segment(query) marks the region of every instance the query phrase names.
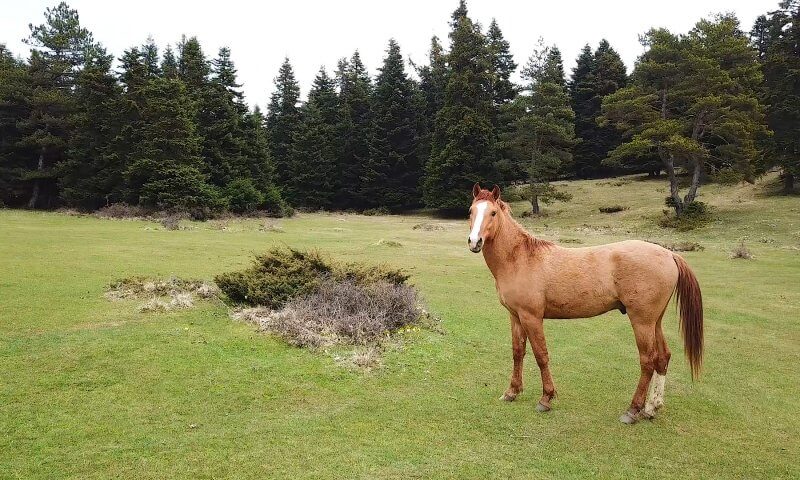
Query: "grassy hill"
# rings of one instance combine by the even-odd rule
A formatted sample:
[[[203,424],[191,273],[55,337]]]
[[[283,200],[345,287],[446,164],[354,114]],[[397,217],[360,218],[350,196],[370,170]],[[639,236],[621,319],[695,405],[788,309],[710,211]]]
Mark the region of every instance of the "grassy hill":
[[[674,308],[668,309],[664,327],[674,354],[667,381],[666,404],[656,420],[627,427],[616,419],[627,407],[639,374],[638,358],[628,318],[614,312],[593,319],[546,322],[552,369],[559,395],[549,415],[534,411],[541,387],[533,355],[526,357],[526,391],[511,405],[497,400],[508,384],[512,358],[507,315],[496,299],[493,282],[481,256],[467,251],[467,221],[441,220],[422,215],[373,217],[335,214],[306,214],[282,221],[240,220],[183,223],[184,230],[170,231],[152,222],[0,209],[0,478],[155,478],[282,477],[363,478],[496,477],[797,478],[800,474],[800,386],[796,369],[800,358],[800,199],[769,195],[774,177],[753,186],[704,186],[700,199],[715,207],[714,222],[685,234],[658,228],[667,182],[629,178],[565,183],[574,201],[545,207],[546,216],[521,221],[533,234],[565,244],[590,245],[630,238],[698,242],[705,250],[683,254],[698,275],[704,295],[706,323],[706,363],[702,379],[692,384],[679,340]],[[196,309],[159,314],[138,313],[135,302],[110,302],[102,295],[109,282],[132,274],[205,278],[247,265],[253,253],[281,244],[318,248],[340,259],[385,262],[408,269],[430,306],[442,319],[445,335],[421,331],[385,355],[383,368],[364,373],[341,368],[330,356],[294,348],[230,319],[225,305],[207,302]],[[731,260],[729,252],[743,241],[756,257],[752,260]],[[615,205],[629,208],[613,215],[600,213],[597,207]]]

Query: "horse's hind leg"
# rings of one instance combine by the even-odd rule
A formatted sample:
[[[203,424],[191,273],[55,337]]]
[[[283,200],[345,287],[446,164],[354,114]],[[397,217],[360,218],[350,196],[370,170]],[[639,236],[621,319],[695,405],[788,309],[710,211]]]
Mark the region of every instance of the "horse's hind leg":
[[[639,356],[641,372],[639,381],[629,408],[620,418],[623,423],[630,424],[634,423],[640,418],[644,416],[643,410],[645,403],[645,397],[655,368],[657,356],[656,333],[657,314],[648,314],[639,310],[628,309],[628,311],[635,335]]]
[[[661,325],[661,321],[663,317],[663,313],[656,326],[656,344],[657,356],[655,366],[655,371],[651,383],[645,408],[646,415],[650,417],[654,416],[656,411],[663,406],[664,402],[665,383],[667,370],[671,355],[670,350],[666,342]]]
[[[511,314],[510,318],[512,338],[513,365],[513,369],[509,387],[500,399],[506,401],[513,401],[523,391],[523,362],[525,354],[526,344],[526,338],[524,330],[519,319],[515,314]]]

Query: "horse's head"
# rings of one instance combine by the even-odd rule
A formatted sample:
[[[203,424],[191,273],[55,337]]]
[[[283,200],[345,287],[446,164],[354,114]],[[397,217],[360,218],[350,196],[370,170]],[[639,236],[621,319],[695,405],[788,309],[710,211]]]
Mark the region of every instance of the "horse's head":
[[[471,251],[475,253],[480,252],[485,242],[493,238],[496,233],[499,222],[497,215],[501,208],[500,195],[500,191],[499,187],[495,185],[491,191],[481,188],[478,182],[473,186],[473,200],[470,210],[470,233],[468,239],[468,244]]]

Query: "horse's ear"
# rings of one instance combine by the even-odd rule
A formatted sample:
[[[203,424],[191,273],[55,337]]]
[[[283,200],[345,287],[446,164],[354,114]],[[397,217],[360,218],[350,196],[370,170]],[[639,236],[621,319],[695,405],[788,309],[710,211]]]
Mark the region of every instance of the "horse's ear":
[[[492,193],[494,200],[499,200],[500,198],[500,194],[501,194],[499,186],[495,185],[494,185],[491,193]]]
[[[477,197],[481,190],[480,184],[476,182],[473,187],[472,192],[473,198]]]

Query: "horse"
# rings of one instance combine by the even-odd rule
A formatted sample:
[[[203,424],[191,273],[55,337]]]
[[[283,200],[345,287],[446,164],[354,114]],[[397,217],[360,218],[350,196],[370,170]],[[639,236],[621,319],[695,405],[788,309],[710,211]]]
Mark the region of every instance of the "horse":
[[[689,266],[681,256],[653,243],[631,240],[591,247],[567,248],[534,237],[512,218],[509,205],[500,198],[500,189],[496,186],[489,192],[477,183],[473,186],[468,245],[472,253],[482,252],[486,264],[493,275],[500,302],[510,313],[513,365],[510,384],[500,400],[513,401],[523,390],[523,361],[528,340],[541,373],[542,395],[536,407],[539,412],[550,411],[556,391],[551,374],[543,324],[544,319],[586,318],[617,310],[629,316],[638,349],[641,374],[629,408],[619,418],[624,424],[632,424],[643,418],[652,419],[664,403],[665,381],[671,354],[662,330],[662,319],[671,298],[675,294],[680,316],[679,326],[693,381],[700,375],[703,357],[703,312],[701,291],[697,279]]]

